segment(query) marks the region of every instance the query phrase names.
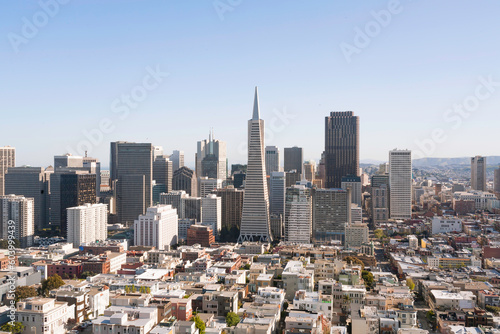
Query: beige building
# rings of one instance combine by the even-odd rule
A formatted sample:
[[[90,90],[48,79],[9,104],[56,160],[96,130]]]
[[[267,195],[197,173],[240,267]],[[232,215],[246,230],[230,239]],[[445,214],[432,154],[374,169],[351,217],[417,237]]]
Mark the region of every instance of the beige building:
[[[8,146],[4,146],[6,147],[0,147],[0,195],[4,195],[4,183],[5,185],[4,177],[6,172],[9,167],[15,167],[15,148]]]
[[[345,228],[345,244],[346,248],[357,248],[362,246],[363,244],[368,243],[369,239],[369,229],[367,224],[359,223],[355,223],[353,224],[347,224]]]
[[[69,319],[74,317],[74,305],[68,306],[68,302],[59,302],[51,298],[35,298],[28,301],[17,303],[16,317],[16,321],[23,323],[25,328],[22,334],[33,333],[33,334],[40,333],[65,334],[66,332],[65,326]]]

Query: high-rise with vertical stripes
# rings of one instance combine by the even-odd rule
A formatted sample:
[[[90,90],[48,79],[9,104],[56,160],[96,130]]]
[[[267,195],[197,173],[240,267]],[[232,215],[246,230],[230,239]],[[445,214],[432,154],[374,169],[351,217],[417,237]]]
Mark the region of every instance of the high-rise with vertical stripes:
[[[354,115],[352,111],[337,111],[329,113],[331,115],[325,118],[325,188],[341,188],[342,177],[350,175],[359,176],[359,117]]]
[[[260,119],[258,96],[257,86],[255,90],[253,113],[252,119],[248,123],[248,161],[245,185],[245,190],[243,204],[242,220],[238,242],[249,241],[272,241],[270,229],[269,202],[266,177],[265,162],[264,139],[264,121]]]
[[[398,150],[396,149],[389,152],[389,175],[390,197],[390,218],[395,219],[410,219],[412,211],[412,171],[411,150]]]

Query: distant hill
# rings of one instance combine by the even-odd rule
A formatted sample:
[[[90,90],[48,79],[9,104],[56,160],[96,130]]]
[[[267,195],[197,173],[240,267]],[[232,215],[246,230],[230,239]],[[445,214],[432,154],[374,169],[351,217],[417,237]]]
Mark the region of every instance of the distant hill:
[[[431,167],[438,166],[455,166],[459,165],[470,166],[470,161],[471,157],[463,157],[459,158],[427,158],[417,159],[413,160],[413,167],[433,166]],[[500,156],[487,156],[487,165],[491,166],[492,165],[500,165]]]

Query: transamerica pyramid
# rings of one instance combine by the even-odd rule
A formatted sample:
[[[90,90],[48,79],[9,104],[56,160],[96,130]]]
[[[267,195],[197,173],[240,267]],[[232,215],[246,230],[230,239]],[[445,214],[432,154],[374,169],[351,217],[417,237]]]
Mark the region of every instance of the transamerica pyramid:
[[[256,86],[255,93],[252,119],[248,120],[248,160],[243,205],[242,218],[238,242],[251,241],[256,241],[271,242],[272,238],[270,230],[269,203],[265,168],[264,133],[264,121],[260,119],[260,115],[258,97],[258,91]]]

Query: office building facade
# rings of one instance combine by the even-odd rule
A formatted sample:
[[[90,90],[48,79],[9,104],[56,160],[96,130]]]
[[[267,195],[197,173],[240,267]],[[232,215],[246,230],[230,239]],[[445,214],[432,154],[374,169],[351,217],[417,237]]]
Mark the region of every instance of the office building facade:
[[[265,168],[264,145],[264,121],[260,119],[258,96],[257,88],[256,86],[254,100],[254,106],[252,118],[248,123],[248,161],[245,184],[245,189],[243,207],[242,220],[238,242],[251,241],[257,240],[262,241],[273,241],[270,230],[269,211],[269,203]]]
[[[407,150],[398,150],[396,149],[389,152],[389,176],[390,198],[390,219],[410,219],[412,210],[412,168],[411,151]]]
[[[359,176],[359,117],[354,115],[352,111],[346,111],[344,112],[332,112],[325,119],[325,150],[324,154],[325,172],[325,188],[341,188],[342,177],[349,175]]]

